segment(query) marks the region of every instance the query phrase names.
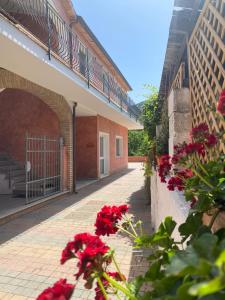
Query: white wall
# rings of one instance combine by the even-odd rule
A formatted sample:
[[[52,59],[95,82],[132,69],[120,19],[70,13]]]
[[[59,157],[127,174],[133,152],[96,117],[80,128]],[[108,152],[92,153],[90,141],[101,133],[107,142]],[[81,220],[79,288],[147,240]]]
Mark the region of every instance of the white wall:
[[[156,230],[160,224],[166,216],[172,216],[175,221],[179,224],[183,223],[188,215],[189,209],[189,204],[186,202],[182,192],[172,191],[168,191],[166,183],[161,183],[159,177],[154,170],[154,174],[151,178],[151,219],[152,225]],[[177,231],[177,227],[174,232],[174,237],[178,240],[180,239],[178,229]]]

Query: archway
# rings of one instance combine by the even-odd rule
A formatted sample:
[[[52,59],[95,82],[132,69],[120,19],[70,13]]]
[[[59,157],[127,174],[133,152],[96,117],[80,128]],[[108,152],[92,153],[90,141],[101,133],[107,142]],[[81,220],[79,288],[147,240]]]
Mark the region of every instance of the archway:
[[[57,117],[59,121],[59,125],[60,133],[64,140],[64,144],[66,148],[66,154],[67,158],[65,167],[67,180],[67,186],[69,190],[72,190],[73,175],[73,171],[72,169],[73,165],[72,144],[72,111],[69,105],[63,96],[57,94],[47,89],[37,85],[19,76],[8,71],[9,70],[0,69],[0,89],[7,89],[15,91],[23,91],[33,95],[33,98],[37,97],[39,99],[44,103],[54,112]],[[51,124],[48,125],[51,126]]]

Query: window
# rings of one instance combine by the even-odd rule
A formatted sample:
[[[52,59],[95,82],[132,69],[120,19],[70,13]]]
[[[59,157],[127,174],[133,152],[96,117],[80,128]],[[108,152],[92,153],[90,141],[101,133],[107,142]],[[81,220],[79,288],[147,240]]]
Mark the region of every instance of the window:
[[[121,136],[117,136],[116,139],[116,157],[122,157],[123,153],[123,138]]]

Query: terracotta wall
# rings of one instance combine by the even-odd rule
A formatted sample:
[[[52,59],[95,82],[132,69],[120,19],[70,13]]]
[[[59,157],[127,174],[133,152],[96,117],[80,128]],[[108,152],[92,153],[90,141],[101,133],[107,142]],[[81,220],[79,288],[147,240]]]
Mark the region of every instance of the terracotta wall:
[[[111,174],[121,169],[127,168],[128,162],[128,129],[116,123],[101,116],[98,116],[98,132],[101,132],[108,133],[110,137],[110,174]],[[123,137],[123,153],[122,157],[116,157],[116,136],[120,136]]]
[[[109,120],[100,116],[95,116],[91,117],[79,117],[76,119],[77,123],[76,133],[77,143],[76,163],[77,167],[77,179],[90,178],[97,178],[99,175],[99,132],[109,133],[110,139],[110,174],[122,169],[126,168],[128,163],[128,132],[127,128],[121,126],[116,123]],[[115,142],[116,136],[123,136],[123,156],[119,158],[116,155]]]
[[[129,162],[146,162],[147,161],[147,157],[145,156],[129,156],[128,159]]]
[[[42,136],[44,135],[52,137],[56,137],[60,136],[60,128],[58,119],[55,113],[44,103],[40,99],[33,95],[24,91],[16,89],[6,89],[0,93],[0,152],[4,152],[10,154],[15,159],[24,163],[25,157],[25,136],[27,131],[31,135]]]
[[[97,146],[97,117],[93,116],[94,117],[76,117],[76,143],[77,147],[76,152],[76,165],[77,177],[78,179],[89,178],[98,178],[98,166],[97,161],[98,163]]]

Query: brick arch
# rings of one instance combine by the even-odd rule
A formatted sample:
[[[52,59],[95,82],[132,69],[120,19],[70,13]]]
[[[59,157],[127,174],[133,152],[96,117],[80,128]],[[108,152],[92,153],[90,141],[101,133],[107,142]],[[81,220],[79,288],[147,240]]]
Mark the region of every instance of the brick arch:
[[[72,190],[72,184],[73,180],[72,175],[73,173],[72,168],[73,164],[72,141],[72,112],[71,108],[68,103],[64,97],[49,90],[45,88],[31,82],[9,71],[4,69],[0,69],[0,89],[11,88],[16,89],[20,89],[30,93],[42,100],[45,104],[53,110],[57,116],[59,120],[60,126],[60,134],[64,139],[64,143],[66,147],[67,151],[67,174],[68,182],[67,184],[69,189]]]

